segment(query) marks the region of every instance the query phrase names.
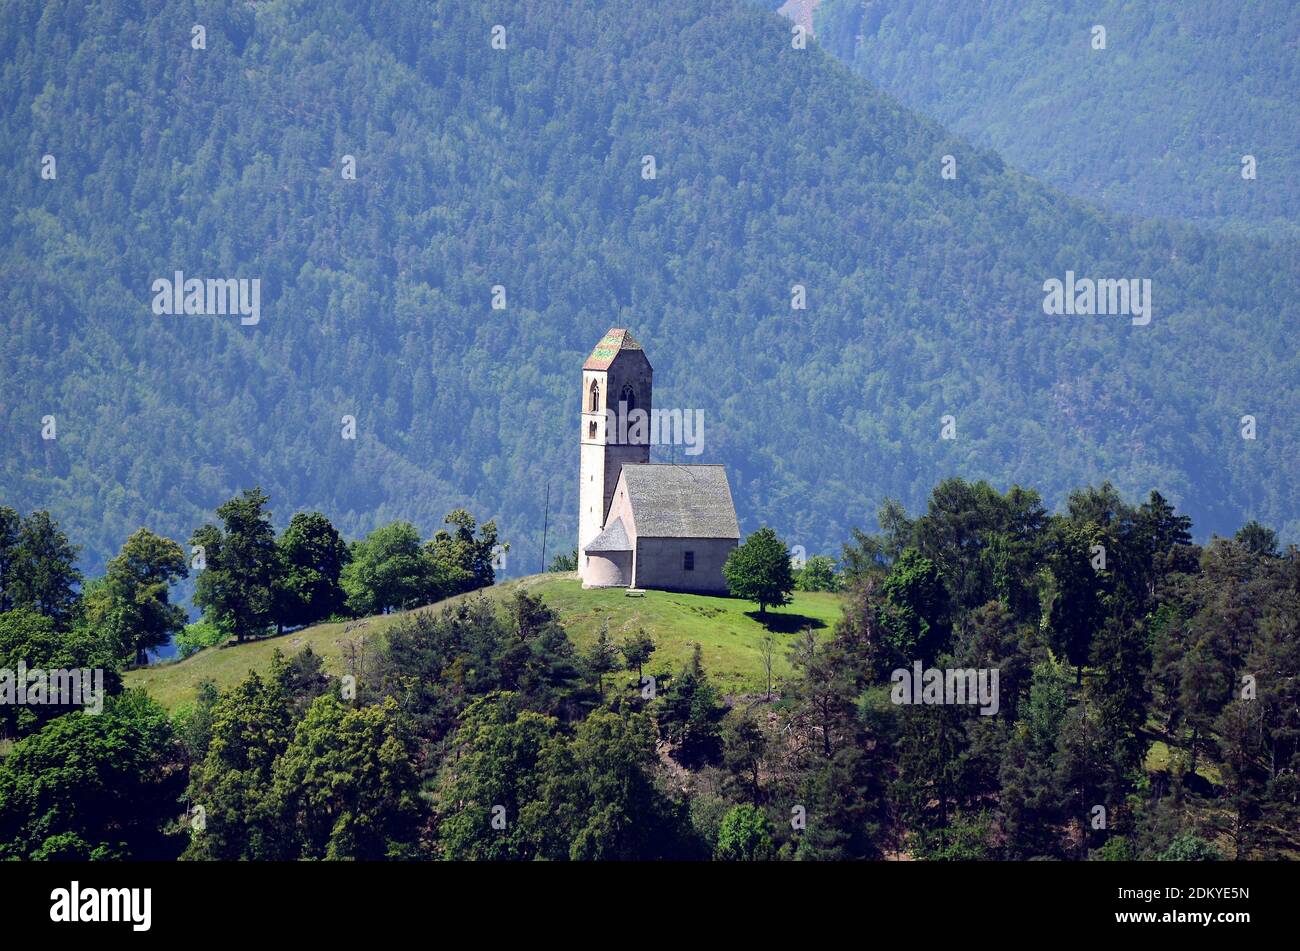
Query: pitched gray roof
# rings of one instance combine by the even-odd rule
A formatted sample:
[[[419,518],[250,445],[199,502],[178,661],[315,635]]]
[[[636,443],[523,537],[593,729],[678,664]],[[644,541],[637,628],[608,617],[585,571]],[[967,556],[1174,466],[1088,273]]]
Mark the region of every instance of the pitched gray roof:
[[[625,464],[622,469],[638,537],[679,538],[724,538],[739,539],[740,533],[725,469],[720,465]]]
[[[604,531],[584,547],[584,552],[600,552],[631,551],[631,545],[622,521],[621,517],[606,527]]]

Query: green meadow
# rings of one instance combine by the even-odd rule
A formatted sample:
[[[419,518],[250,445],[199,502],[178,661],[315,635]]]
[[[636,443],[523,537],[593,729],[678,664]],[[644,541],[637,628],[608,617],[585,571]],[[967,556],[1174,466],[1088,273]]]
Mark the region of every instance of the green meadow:
[[[657,649],[645,671],[651,674],[676,671],[687,661],[698,642],[706,669],[722,692],[735,694],[761,692],[767,684],[762,651],[765,636],[775,641],[773,676],[776,681],[790,673],[788,649],[800,632],[810,627],[818,636],[829,636],[841,612],[838,594],[794,592],[792,604],[770,609],[761,619],[754,604],[727,597],[651,591],[635,597],[620,589],[583,590],[574,572],[522,577],[417,610],[436,611],[461,599],[485,597],[501,602],[521,588],[542,599],[560,615],[563,624],[580,651],[593,643],[604,626],[615,643],[641,627],[653,638]],[[308,646],[324,658],[327,671],[342,674],[349,643],[379,635],[404,615],[392,614],[343,623],[327,623],[255,641],[208,648],[182,661],[171,661],[128,672],[124,677],[129,687],[143,687],[169,709],[192,699],[200,682],[212,679],[222,690],[240,681],[251,670],[265,670],[277,648],[289,656]]]

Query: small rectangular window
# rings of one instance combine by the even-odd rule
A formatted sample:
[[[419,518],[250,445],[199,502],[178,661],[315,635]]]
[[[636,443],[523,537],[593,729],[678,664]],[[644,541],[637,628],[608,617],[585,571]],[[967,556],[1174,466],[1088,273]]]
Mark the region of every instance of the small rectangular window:
[[[694,571],[694,551],[684,551],[684,559],[683,566],[686,571]]]

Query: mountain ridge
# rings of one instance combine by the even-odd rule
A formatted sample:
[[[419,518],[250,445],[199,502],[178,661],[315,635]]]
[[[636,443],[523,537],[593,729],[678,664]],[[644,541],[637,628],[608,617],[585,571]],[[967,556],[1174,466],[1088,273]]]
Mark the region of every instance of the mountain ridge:
[[[1193,516],[1198,533],[1232,530],[1252,515],[1300,538],[1295,472],[1294,322],[1296,245],[1105,217],[1032,182],[869,87],[817,48],[793,50],[785,20],[741,5],[687,5],[651,15],[629,3],[532,4],[506,9],[507,50],[490,49],[493,17],[467,3],[278,5],[206,12],[208,49],[190,50],[189,18],[111,16],[111,5],[17,3],[1,45],[9,82],[0,145],[12,167],[30,168],[49,147],[61,154],[57,182],[23,179],[6,184],[5,321],[0,413],[10,447],[0,477],[8,505],[49,508],[99,565],[139,523],[182,539],[236,490],[262,484],[280,525],[298,508],[321,509],[350,537],[399,516],[430,530],[455,506],[498,521],[514,555],[506,574],[532,570],[539,556],[544,485],[552,484],[550,550],[563,550],[576,527],[578,366],[607,326],[630,326],[662,375],[656,403],[707,410],[704,461],[727,464],[743,532],[767,523],[810,552],[833,551],[887,494],[919,507],[932,484],[951,474],[1041,486],[1050,505],[1080,483],[1110,479],[1134,499],[1157,487]],[[1152,277],[1156,311],[1151,327],[1043,316],[1041,282],[1070,270],[1098,277]],[[149,281],[181,266],[189,274],[263,280],[262,323],[149,314]],[[1235,434],[1244,412],[1259,416],[1261,439],[1249,446]],[[356,443],[339,439],[341,416],[358,418]],[[790,310],[792,284],[807,287],[808,310]],[[939,161],[955,152],[959,178],[941,180]],[[58,418],[58,440],[41,440],[39,420]],[[940,441],[941,417],[952,414],[959,438]],[[357,180],[340,177],[342,155],[357,157]],[[642,178],[643,155],[656,154],[658,177]],[[505,287],[507,309],[491,310],[493,286]],[[40,52],[68,46],[72,68]],[[736,89],[737,60],[754,80]],[[121,35],[112,51],[93,38]]]

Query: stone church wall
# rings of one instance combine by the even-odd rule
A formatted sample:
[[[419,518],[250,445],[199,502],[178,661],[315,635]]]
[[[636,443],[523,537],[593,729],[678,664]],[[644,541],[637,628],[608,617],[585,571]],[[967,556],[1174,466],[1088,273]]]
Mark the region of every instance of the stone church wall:
[[[637,539],[634,585],[639,588],[650,588],[702,593],[724,594],[728,591],[721,569],[729,554],[739,544],[734,539],[644,538]],[[684,569],[684,555],[688,550],[694,553],[694,569],[689,571]]]

